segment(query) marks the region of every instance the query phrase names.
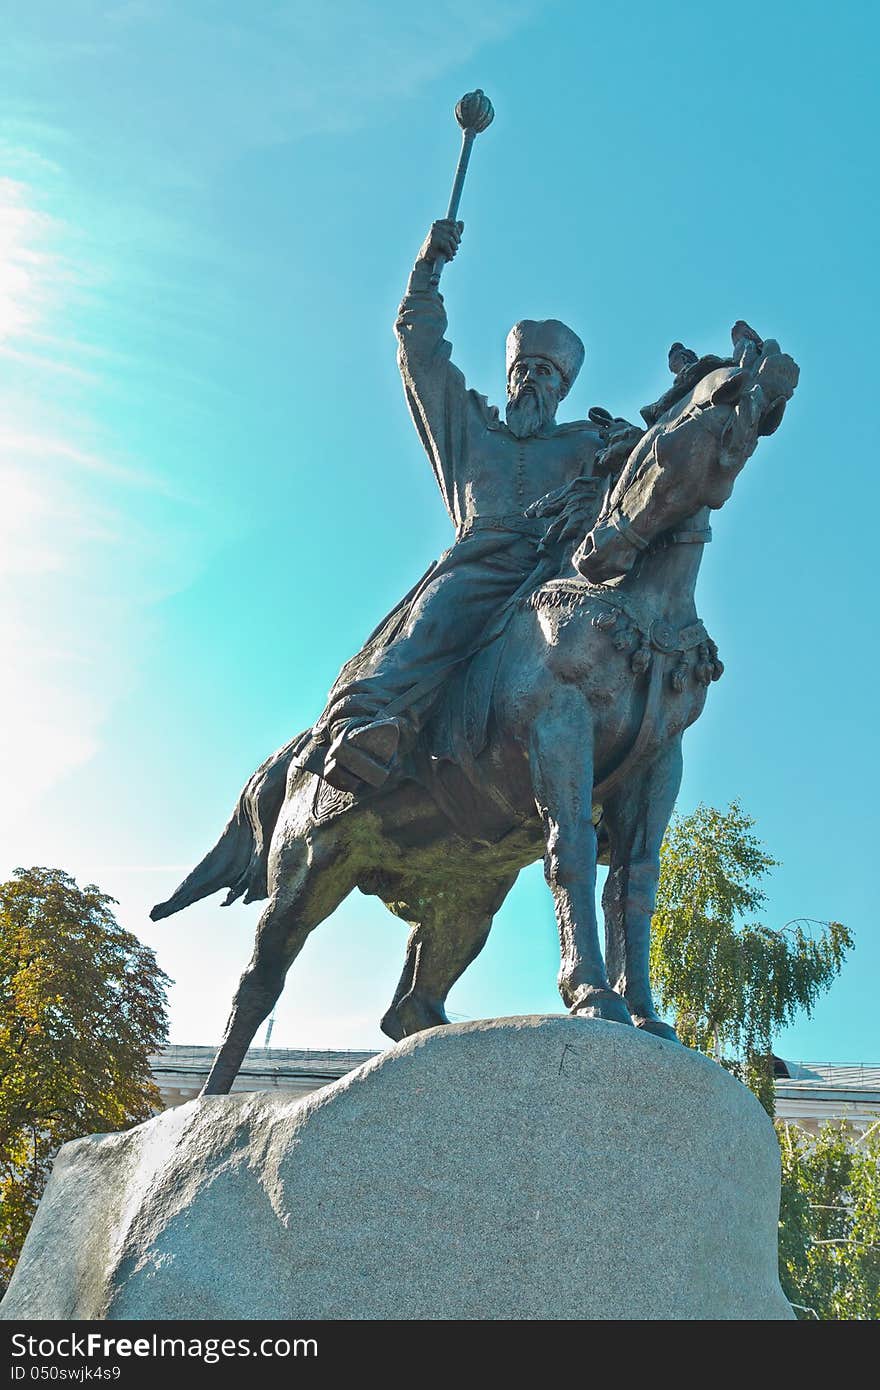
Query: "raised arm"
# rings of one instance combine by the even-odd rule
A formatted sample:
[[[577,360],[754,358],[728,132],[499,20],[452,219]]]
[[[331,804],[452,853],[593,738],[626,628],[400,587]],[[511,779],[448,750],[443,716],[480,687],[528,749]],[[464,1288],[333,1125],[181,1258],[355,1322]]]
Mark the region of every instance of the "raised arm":
[[[453,259],[459,247],[463,224],[442,219],[433,224],[414,265],[395,325],[398,342],[398,362],[411,415],[430,460],[448,512],[456,520],[453,503],[455,467],[464,452],[468,393],[463,375],[451,362],[451,345],[445,338],[447,319],[442,296],[431,280],[434,261],[439,254],[448,261]]]

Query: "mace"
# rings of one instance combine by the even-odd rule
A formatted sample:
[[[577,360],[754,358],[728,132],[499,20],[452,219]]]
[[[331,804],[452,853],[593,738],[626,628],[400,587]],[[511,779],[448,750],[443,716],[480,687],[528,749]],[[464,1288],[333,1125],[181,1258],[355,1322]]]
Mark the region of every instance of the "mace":
[[[457,221],[458,210],[473,143],[477,134],[485,130],[495,117],[491,102],[481,90],[477,90],[464,95],[455,107],[455,117],[462,131],[462,143],[447,213],[447,220]],[[430,282],[435,286],[439,281],[446,258],[441,255],[434,260]]]

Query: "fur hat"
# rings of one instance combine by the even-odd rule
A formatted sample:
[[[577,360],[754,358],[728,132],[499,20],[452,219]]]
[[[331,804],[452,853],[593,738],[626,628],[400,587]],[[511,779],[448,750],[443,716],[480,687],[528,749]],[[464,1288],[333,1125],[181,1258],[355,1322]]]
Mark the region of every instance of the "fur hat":
[[[523,356],[541,356],[552,362],[557,368],[562,376],[564,384],[563,396],[568,393],[583,363],[585,355],[584,345],[576,334],[559,320],[552,319],[544,321],[523,320],[517,323],[511,328],[506,341],[506,368],[508,381],[516,361]]]

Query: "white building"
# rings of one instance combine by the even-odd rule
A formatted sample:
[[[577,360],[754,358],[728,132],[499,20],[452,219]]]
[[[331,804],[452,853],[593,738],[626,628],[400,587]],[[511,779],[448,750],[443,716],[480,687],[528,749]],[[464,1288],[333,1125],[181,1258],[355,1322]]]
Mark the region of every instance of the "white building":
[[[853,1132],[862,1133],[880,1118],[880,1067],[861,1064],[849,1066],[814,1063],[800,1063],[786,1062],[787,1076],[778,1075],[776,1079],[776,1112],[779,1119],[792,1122],[813,1133],[827,1120],[845,1120]]]
[[[880,1066],[836,1066],[821,1064],[788,1062],[779,1064],[776,1084],[777,1118],[795,1123],[814,1133],[826,1120],[844,1120],[857,1133],[880,1119]],[[235,1092],[272,1090],[293,1097],[302,1097],[344,1075],[377,1054],[369,1051],[319,1051],[253,1047],[248,1053],[233,1088]],[[208,1075],[215,1052],[214,1047],[169,1045],[153,1058],[152,1072],[165,1108],[173,1107],[197,1096]]]
[[[302,1097],[341,1077],[376,1055],[374,1051],[320,1051],[271,1048],[250,1048],[233,1086],[233,1092],[275,1091],[297,1098]],[[152,1058],[152,1074],[166,1109],[183,1103],[197,1096],[208,1076],[217,1048],[205,1046],[168,1045]]]

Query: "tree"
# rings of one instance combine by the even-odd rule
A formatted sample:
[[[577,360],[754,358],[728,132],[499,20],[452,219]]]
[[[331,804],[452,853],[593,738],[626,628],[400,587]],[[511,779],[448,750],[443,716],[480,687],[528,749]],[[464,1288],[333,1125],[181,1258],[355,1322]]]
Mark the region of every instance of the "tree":
[[[122,1129],[149,1117],[160,1104],[148,1057],[167,1036],[166,1003],[167,976],[158,968],[153,951],[117,923],[110,908],[115,901],[91,884],[82,889],[60,869],[17,869],[13,878],[0,885],[0,1283],[7,1283],[47,1179],[53,1156],[63,1142],[86,1134]]]
[[[780,1276],[784,1291],[801,1318],[827,1320],[880,1319],[880,1121],[855,1141],[843,1123],[824,1125],[816,1137],[791,1124],[777,1124],[782,1160],[782,1191],[780,1211]]]
[[[839,923],[794,922],[780,929],[742,920],[767,902],[761,882],[776,863],[752,832],[754,822],[735,801],[725,812],[701,805],[692,815],[673,820],[661,849],[661,870],[652,935],[652,976],[663,1006],[674,1011],[681,1040],[714,1056],[750,1086],[773,1115],[772,1036],[802,1009],[809,1015],[818,997],[836,977],[853,942],[850,933]],[[856,1142],[843,1125],[828,1125],[815,1137],[792,1125],[776,1124],[783,1161],[779,1229],[779,1263],[782,1286],[800,1317],[827,1319],[877,1318],[880,1314],[880,1124]]]
[[[702,805],[690,816],[673,819],[661,848],[661,868],[651,946],[652,978],[663,1006],[674,1013],[681,1041],[711,1054],[747,1082],[773,1115],[772,1036],[803,1009],[809,1016],[818,997],[831,985],[853,943],[849,931],[840,923],[793,922],[779,929],[742,919],[762,908],[767,898],[760,882],[776,864],[753,833],[754,820],[735,802],[725,811]]]

